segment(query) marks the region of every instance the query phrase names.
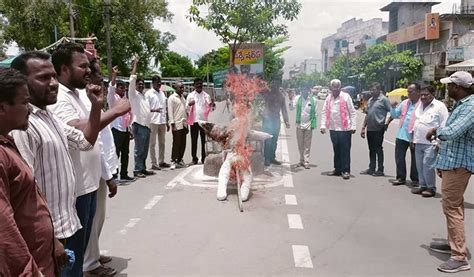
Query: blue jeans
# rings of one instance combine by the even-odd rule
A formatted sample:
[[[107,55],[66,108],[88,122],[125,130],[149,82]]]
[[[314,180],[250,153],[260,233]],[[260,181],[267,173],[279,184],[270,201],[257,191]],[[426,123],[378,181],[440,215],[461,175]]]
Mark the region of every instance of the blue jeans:
[[[67,277],[83,277],[83,271],[84,253],[87,247],[89,240],[94,216],[96,211],[97,191],[95,191],[90,193],[77,197],[76,202],[76,208],[77,212],[82,228],[77,231],[74,235],[66,239],[65,248],[74,251],[75,257],[75,262],[72,269],[63,269],[62,276]]]
[[[146,161],[148,153],[149,148],[150,134],[150,128],[144,126],[137,123],[132,123],[132,129],[133,133],[135,142],[134,151],[134,157],[135,161],[134,172],[142,172],[146,170]]]
[[[278,138],[280,131],[281,123],[279,118],[264,117],[263,119],[262,126],[263,131],[273,136],[272,138],[265,140],[264,145],[264,154],[265,160],[266,162],[270,162],[275,160],[275,155],[277,147]]]
[[[416,162],[418,173],[420,187],[427,188],[433,189],[436,192],[436,175],[434,165],[435,159],[432,158],[433,152],[433,146],[430,144],[415,144],[415,152]]]
[[[352,135],[351,131],[334,131],[330,130],[330,137],[333,145],[334,157],[334,169],[336,173],[350,173],[350,163],[351,155],[350,157]]]

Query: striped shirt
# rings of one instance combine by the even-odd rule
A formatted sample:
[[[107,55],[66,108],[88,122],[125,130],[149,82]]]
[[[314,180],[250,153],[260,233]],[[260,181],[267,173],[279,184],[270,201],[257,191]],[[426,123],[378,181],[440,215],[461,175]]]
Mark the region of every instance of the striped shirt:
[[[52,113],[47,110],[42,110],[32,105],[32,112],[29,117],[29,128],[25,131],[16,130],[11,132],[16,144],[22,156],[33,170],[38,186],[46,198],[51,214],[56,237],[60,239],[64,239],[72,236],[81,226],[75,207],[75,190],[76,182],[75,173],[69,149],[84,150],[84,151],[91,150],[92,146],[85,138],[82,132],[64,123],[60,120]]]
[[[436,166],[436,168],[444,170],[450,170],[460,168],[464,168],[474,174],[474,117],[473,113],[474,109],[474,95],[470,95],[457,102],[453,111],[449,117],[444,128],[439,128],[437,131],[437,137],[441,140],[441,144]]]

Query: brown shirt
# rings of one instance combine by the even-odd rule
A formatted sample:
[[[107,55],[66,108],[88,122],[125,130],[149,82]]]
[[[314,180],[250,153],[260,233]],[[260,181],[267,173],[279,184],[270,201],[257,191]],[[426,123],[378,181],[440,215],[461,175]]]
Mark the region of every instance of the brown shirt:
[[[21,157],[11,137],[0,136],[0,276],[39,276],[39,272],[46,276],[55,276],[54,241],[54,233],[50,214],[46,202],[38,190],[31,170]]]

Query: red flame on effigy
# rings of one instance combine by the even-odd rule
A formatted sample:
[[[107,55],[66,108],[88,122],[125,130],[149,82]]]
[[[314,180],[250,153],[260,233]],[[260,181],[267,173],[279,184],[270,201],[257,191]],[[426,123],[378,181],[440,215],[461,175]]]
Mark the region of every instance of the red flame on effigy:
[[[253,150],[251,146],[247,141],[247,134],[250,129],[252,120],[252,111],[251,113],[252,103],[257,95],[257,94],[267,89],[267,83],[258,77],[252,77],[242,74],[229,74],[226,79],[226,89],[230,92],[233,97],[233,106],[234,116],[238,119],[231,122],[230,129],[234,131],[234,134],[232,138],[235,151],[239,158],[233,165],[236,170],[249,168],[251,163],[250,158]]]

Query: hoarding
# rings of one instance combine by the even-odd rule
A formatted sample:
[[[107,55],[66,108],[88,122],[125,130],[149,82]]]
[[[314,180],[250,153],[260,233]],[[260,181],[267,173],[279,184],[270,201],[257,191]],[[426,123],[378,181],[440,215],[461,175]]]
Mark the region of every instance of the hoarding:
[[[238,48],[235,54],[234,65],[234,70],[239,73],[251,75],[257,75],[263,78],[264,70],[264,44],[260,43],[242,43]]]
[[[425,28],[425,38],[426,40],[430,40],[439,39],[440,35],[440,28],[439,13],[428,13],[427,15],[426,13]]]

